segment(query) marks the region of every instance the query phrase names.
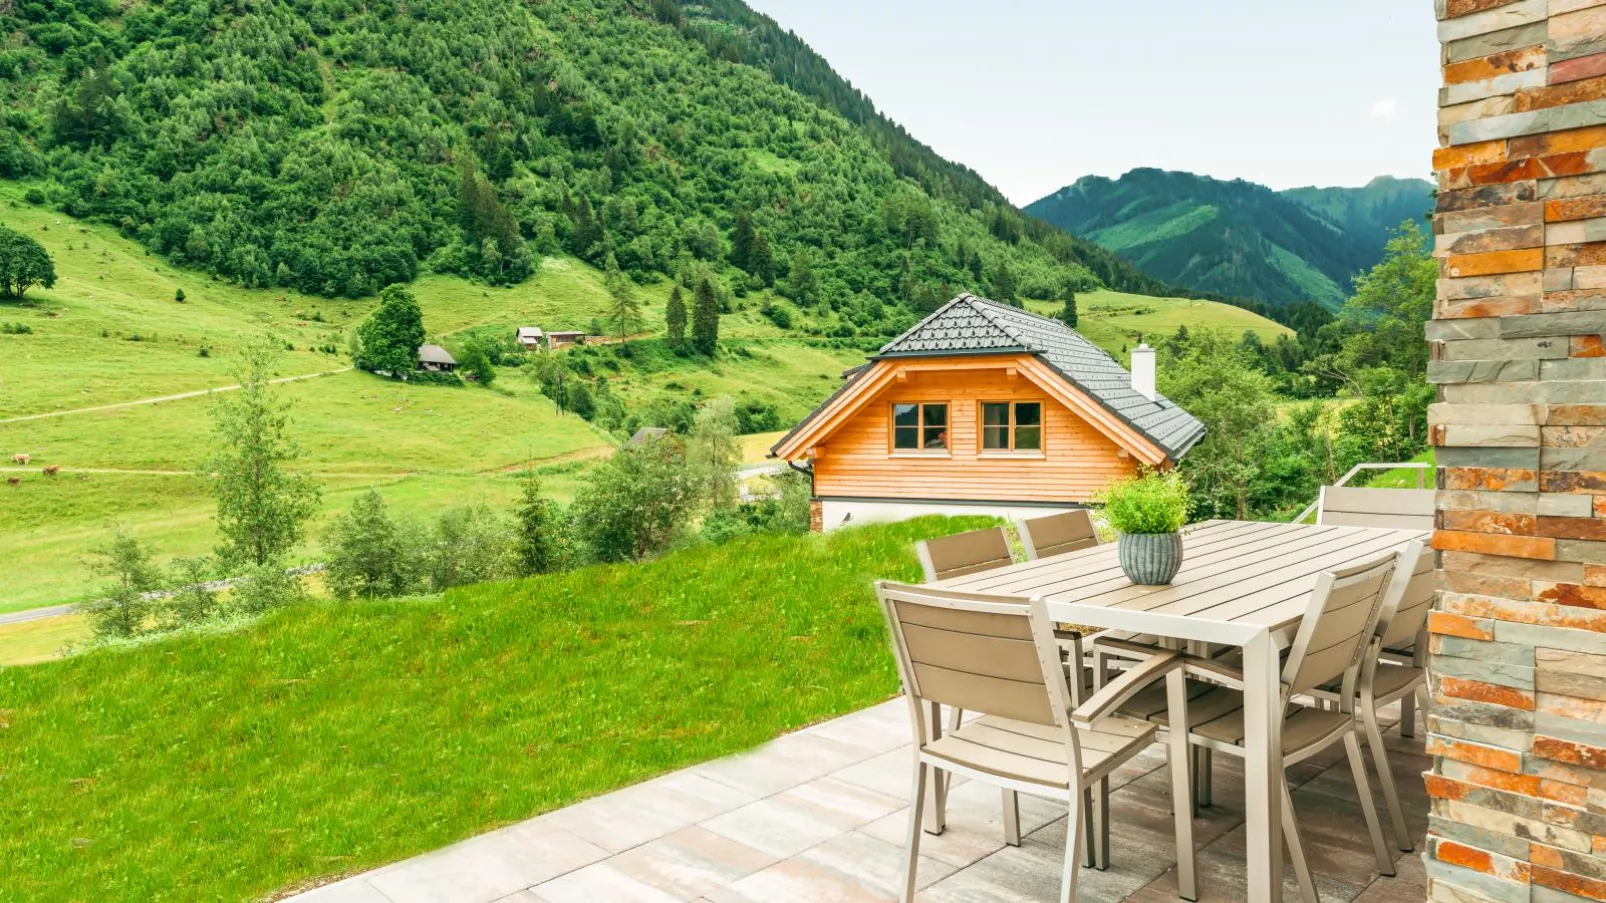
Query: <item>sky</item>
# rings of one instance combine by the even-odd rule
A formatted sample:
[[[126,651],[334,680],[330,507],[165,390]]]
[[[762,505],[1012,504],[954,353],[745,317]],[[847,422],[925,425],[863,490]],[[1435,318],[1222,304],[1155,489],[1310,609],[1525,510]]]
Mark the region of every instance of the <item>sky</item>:
[[[1091,173],[1113,177],[1140,166],[1185,170],[1222,178],[1243,178],[1279,189],[1307,185],[1361,185],[1378,175],[1430,178],[1439,74],[1433,3],[1423,0],[1050,0],[748,0],[749,4],[798,34],[888,115],[945,157],[971,166],[1021,206]]]

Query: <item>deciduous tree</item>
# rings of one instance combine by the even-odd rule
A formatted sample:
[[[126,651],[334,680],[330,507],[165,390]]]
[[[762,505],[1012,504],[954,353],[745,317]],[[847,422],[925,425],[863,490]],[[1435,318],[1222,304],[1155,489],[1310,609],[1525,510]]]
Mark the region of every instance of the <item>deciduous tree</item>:
[[[356,341],[355,366],[363,370],[388,373],[401,379],[416,368],[419,349],[425,338],[421,309],[414,295],[403,285],[391,285],[380,292],[380,306],[359,326],[355,334]]]

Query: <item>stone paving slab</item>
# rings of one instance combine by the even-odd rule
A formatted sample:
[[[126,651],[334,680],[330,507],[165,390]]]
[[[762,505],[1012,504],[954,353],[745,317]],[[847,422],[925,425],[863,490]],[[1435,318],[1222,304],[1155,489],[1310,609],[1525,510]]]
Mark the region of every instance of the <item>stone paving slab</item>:
[[[828,903],[884,903],[895,899],[904,859],[911,771],[908,703],[897,699],[785,736],[745,754],[705,763],[291,898],[296,903]],[[1068,819],[1062,803],[1021,797],[1023,844],[1004,846],[1000,792],[980,782],[955,780],[950,793],[947,831],[923,837],[920,867],[920,903],[1034,903],[1056,899]],[[1290,769],[1296,808],[1323,901],[1398,903],[1426,899],[1426,880],[1419,853],[1396,853],[1396,878],[1379,877],[1342,747]],[[1164,749],[1156,745],[1114,774],[1110,869],[1081,872],[1078,899],[1087,903],[1168,903],[1175,900],[1174,847]],[[1194,820],[1201,903],[1227,903],[1245,898],[1242,762],[1218,753],[1213,766],[1213,803]],[[1422,741],[1390,732],[1385,740],[1418,850],[1427,822]],[[1285,898],[1298,900],[1290,872]]]

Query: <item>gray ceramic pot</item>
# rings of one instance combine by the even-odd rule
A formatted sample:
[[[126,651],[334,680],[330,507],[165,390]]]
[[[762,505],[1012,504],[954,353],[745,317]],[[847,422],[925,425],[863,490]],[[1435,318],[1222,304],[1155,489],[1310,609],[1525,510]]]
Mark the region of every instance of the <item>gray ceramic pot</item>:
[[[1135,583],[1141,585],[1162,585],[1170,583],[1179,569],[1183,559],[1183,544],[1181,533],[1161,534],[1122,534],[1118,540],[1118,555],[1123,572]]]

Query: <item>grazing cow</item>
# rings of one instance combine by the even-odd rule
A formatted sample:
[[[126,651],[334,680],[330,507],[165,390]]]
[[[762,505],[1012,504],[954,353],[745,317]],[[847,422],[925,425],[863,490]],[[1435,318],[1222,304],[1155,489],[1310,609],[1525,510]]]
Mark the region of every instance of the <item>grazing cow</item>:
[[[60,470],[60,465],[52,464],[43,468],[43,474],[46,476],[54,476],[58,474]]]
[[[30,455],[23,453],[18,453],[13,455],[12,459],[14,464],[21,465],[27,465],[30,460]]]
[[[14,487],[20,487],[21,479],[13,476],[7,479],[7,483]]]

